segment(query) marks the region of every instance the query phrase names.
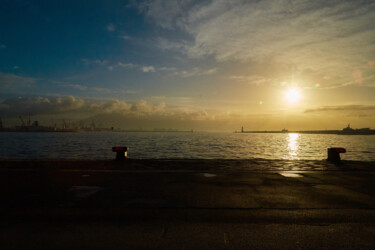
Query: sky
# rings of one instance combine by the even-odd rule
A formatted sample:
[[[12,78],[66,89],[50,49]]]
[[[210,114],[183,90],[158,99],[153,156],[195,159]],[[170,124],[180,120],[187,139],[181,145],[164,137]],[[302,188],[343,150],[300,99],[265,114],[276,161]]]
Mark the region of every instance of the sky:
[[[60,123],[63,119],[73,121],[95,121],[105,126],[148,129],[159,128],[188,129],[211,131],[229,131],[240,130],[242,125],[247,130],[260,130],[341,129],[350,123],[353,128],[375,127],[375,1],[357,1],[230,0],[196,1],[192,0],[170,1],[151,0],[145,1],[86,0],[62,1],[0,0],[0,113],[4,126],[20,125],[18,117],[30,115],[45,125]]]

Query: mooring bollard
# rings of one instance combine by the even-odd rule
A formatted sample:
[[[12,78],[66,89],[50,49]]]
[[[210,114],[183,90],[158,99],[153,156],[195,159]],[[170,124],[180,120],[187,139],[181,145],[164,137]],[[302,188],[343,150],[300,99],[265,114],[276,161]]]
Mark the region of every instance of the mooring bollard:
[[[127,158],[127,147],[123,147],[115,146],[117,147],[112,147],[112,151],[117,153],[116,156],[116,160],[125,160],[123,159]]]
[[[328,156],[327,161],[335,162],[339,162],[341,161],[340,157],[340,153],[346,153],[346,149],[344,148],[329,148],[327,149],[328,153]]]

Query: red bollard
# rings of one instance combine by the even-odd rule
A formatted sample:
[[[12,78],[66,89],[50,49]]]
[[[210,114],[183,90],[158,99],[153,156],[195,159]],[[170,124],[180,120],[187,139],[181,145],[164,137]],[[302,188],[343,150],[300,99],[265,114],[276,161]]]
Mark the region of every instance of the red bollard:
[[[346,153],[346,149],[344,148],[329,148],[327,149],[328,153],[328,156],[327,161],[335,162],[339,162],[341,161],[340,157],[340,153]]]
[[[127,158],[127,147],[123,147],[115,146],[117,147],[112,147],[112,151],[117,153],[116,156],[116,160],[123,160]]]

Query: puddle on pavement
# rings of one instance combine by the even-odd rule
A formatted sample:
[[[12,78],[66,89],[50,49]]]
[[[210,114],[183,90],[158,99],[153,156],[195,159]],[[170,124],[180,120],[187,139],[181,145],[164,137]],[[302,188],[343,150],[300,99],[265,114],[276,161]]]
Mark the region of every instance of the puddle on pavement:
[[[207,178],[217,177],[216,176],[216,174],[208,173],[203,173],[203,176]]]
[[[285,177],[294,178],[301,178],[304,176],[302,175],[297,173],[293,173],[284,172],[280,173],[279,174]]]

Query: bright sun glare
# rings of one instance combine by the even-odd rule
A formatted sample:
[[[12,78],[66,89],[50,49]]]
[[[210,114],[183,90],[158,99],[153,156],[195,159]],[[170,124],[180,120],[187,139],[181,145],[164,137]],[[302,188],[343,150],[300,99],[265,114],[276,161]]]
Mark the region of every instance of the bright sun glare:
[[[285,97],[286,101],[292,104],[296,103],[301,99],[301,95],[300,91],[296,88],[291,88],[293,89],[288,89],[285,93]]]

